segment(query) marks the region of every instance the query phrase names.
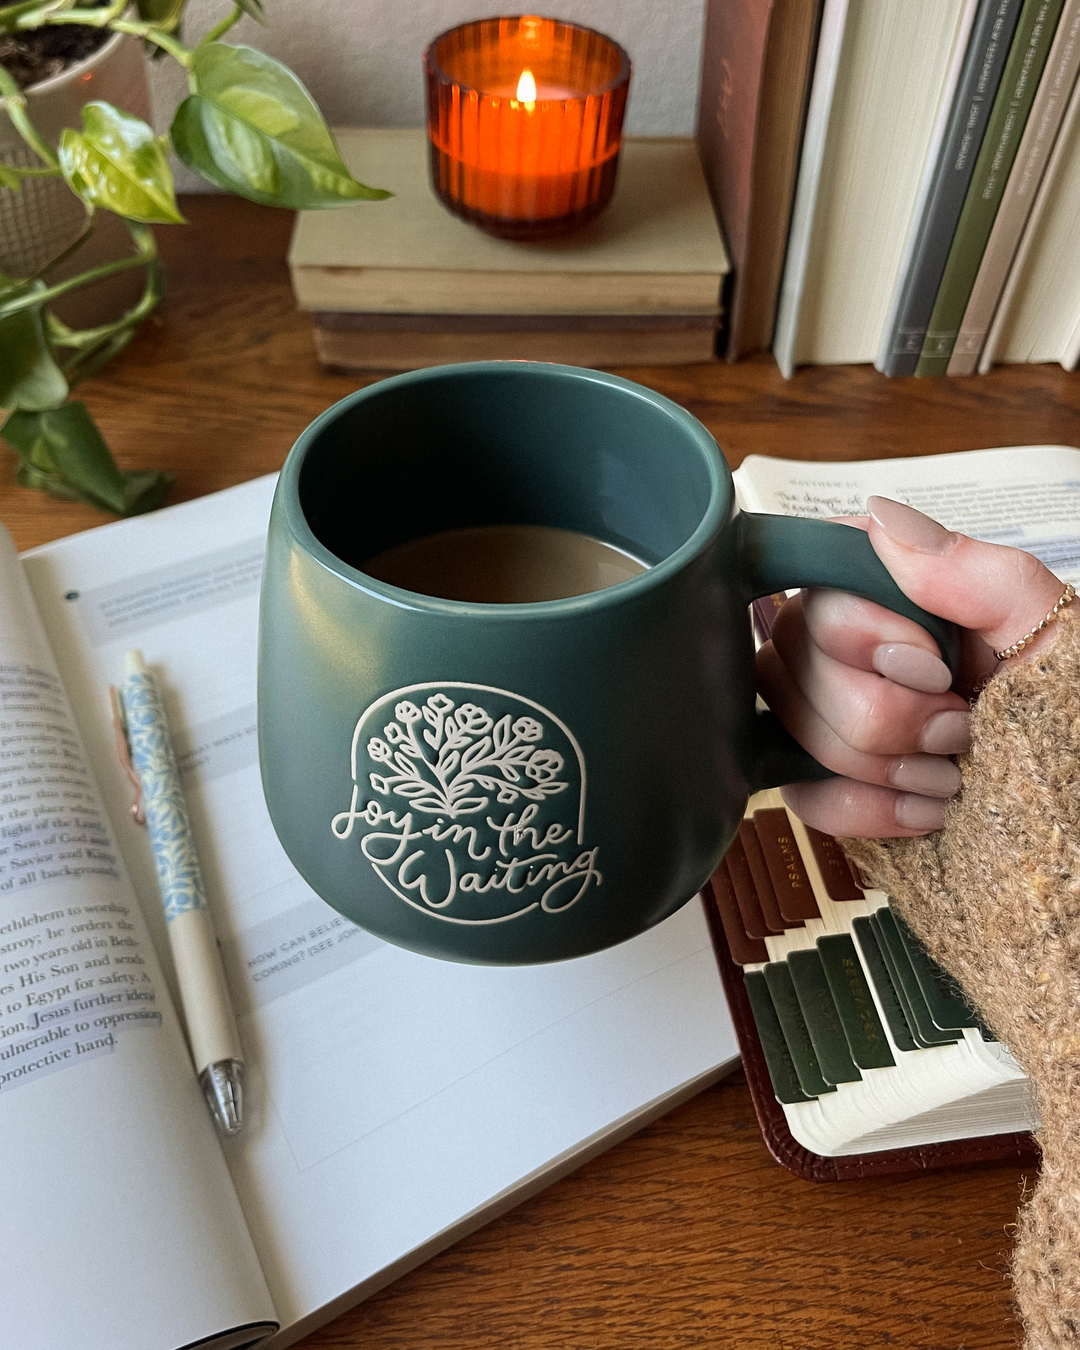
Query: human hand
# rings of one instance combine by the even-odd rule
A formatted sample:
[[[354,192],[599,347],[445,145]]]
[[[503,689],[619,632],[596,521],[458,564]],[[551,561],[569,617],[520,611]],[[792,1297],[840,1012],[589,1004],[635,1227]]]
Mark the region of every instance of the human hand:
[[[918,511],[880,496],[868,499],[869,517],[851,518],[844,523],[866,529],[877,554],[906,595],[928,611],[957,623],[962,628],[962,670],[955,686],[932,638],[918,625],[868,601],[837,591],[812,589],[788,601],[778,615],[771,639],[757,655],[758,691],[788,729],[822,764],[843,776],[817,783],[788,785],[783,798],[806,823],[832,834],[879,837],[921,835],[942,826],[946,800],[960,790],[960,772],[950,757],[966,750],[970,743],[968,696],[998,667],[994,655],[1032,630],[1059,600],[1065,586],[1032,555],[951,532]],[[1025,658],[1053,633],[1052,624],[1019,658]]]

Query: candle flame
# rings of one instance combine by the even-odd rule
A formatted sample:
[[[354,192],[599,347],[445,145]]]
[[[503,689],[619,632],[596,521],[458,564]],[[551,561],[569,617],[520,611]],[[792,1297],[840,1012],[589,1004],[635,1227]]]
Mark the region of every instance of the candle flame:
[[[536,100],[537,93],[535,80],[531,71],[526,67],[522,72],[517,85],[516,96],[517,101],[528,104],[533,104]]]

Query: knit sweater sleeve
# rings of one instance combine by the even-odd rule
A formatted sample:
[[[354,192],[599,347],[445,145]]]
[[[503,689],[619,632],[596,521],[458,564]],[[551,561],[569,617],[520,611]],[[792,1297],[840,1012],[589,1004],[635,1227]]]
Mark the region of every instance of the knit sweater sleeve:
[[[1014,1291],[1026,1334],[1025,1350],[1080,1346],[1080,615],[1065,612],[1052,639],[1030,661],[1005,664],[981,693],[972,710],[972,750],[960,760],[964,788],[947,809],[944,827],[933,835],[904,840],[844,840],[845,848],[871,884],[885,890],[935,958],[959,979],[972,1003],[1026,1071],[1035,1089],[1041,1121],[1042,1170],[1037,1188],[1021,1213],[1013,1262]]]

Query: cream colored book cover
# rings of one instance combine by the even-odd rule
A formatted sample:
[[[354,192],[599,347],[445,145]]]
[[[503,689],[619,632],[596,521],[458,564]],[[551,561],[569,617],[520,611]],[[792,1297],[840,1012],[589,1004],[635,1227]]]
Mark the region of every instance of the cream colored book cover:
[[[411,129],[337,131],[340,152],[352,170],[395,194],[390,199],[329,212],[300,212],[288,255],[297,304],[305,310],[425,313],[710,313],[718,311],[720,284],[730,265],[691,138],[630,138],[624,143],[613,202],[597,220],[560,239],[531,244],[496,239],[448,212],[429,187],[427,133]]]

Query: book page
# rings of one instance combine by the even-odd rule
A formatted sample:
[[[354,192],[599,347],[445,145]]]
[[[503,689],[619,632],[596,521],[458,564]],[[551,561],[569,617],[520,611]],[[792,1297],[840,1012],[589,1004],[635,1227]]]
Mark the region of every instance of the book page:
[[[1061,446],[1028,446],[850,463],[812,463],[749,455],[734,475],[740,503],[748,510],[819,518],[865,514],[867,496],[879,494],[909,504],[950,528],[983,540],[1022,548],[1040,558],[1062,581],[1080,585],[1080,449]]]
[[[137,901],[130,888],[62,685],[8,535],[0,529],[0,1134],[5,1142],[0,1160],[0,1300],[5,1344],[28,1350],[78,1346],[85,1350],[167,1350],[244,1326],[254,1326],[241,1340],[207,1340],[212,1345],[250,1343],[276,1319]]]
[[[182,781],[245,1048],[248,1082],[245,1131],[224,1150],[277,1307],[293,1339],[313,1321],[380,1286],[595,1146],[734,1066],[737,1050],[699,899],[633,942],[578,960],[536,967],[486,968],[435,961],[386,944],[343,919],[308,888],[279,845],[264,805],[257,761],[255,698],[258,585],[273,479],[264,479],[207,498],[66,540],[26,555],[24,567],[70,685],[84,691],[76,710],[102,776],[107,803],[139,896],[152,895],[153,867],[147,842],[124,818],[130,796],[114,754],[103,691],[122,669],[125,649],[137,644],[159,677],[179,756]]]

